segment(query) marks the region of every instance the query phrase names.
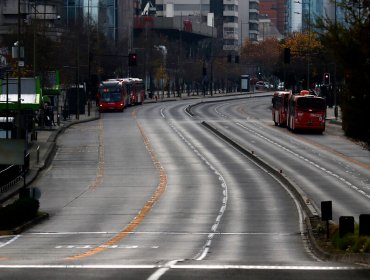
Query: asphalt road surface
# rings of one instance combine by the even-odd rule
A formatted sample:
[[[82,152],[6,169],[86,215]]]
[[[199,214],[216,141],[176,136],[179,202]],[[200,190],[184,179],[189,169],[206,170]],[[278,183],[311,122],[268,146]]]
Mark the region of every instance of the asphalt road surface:
[[[42,190],[41,210],[50,213],[49,219],[19,235],[0,237],[0,279],[249,279],[368,279],[370,275],[368,267],[361,265],[321,261],[310,249],[303,224],[304,212],[293,194],[266,170],[257,165],[203,126],[201,122],[206,121],[236,141],[291,177],[316,205],[322,200],[333,200],[333,211],[336,218],[343,214],[356,216],[360,213],[369,212],[369,153],[347,139],[336,130],[326,132],[322,135],[294,134],[283,128],[275,127],[270,119],[270,97],[260,97],[200,104],[191,108],[192,116],[185,110],[200,100],[189,100],[147,104],[126,109],[124,113],[104,113],[100,120],[73,126],[58,138],[58,152],[51,165],[34,184]]]

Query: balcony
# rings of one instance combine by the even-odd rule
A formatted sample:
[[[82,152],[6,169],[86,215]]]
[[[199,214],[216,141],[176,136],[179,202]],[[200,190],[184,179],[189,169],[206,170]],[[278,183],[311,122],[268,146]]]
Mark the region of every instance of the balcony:
[[[238,11],[225,11],[224,9],[223,14],[224,18],[226,16],[234,17],[238,17]]]
[[[7,15],[17,15],[18,13],[18,1],[10,0],[5,0],[3,4],[2,5],[2,14]],[[27,14],[30,12],[27,4],[23,1],[21,1],[20,6],[20,13],[23,14]]]
[[[234,32],[224,32],[223,35],[223,39],[225,39],[238,40],[239,38],[238,34]]]
[[[223,25],[224,30],[226,28],[230,28],[237,29],[239,25],[237,22],[224,22]]]
[[[224,4],[229,5],[237,5],[238,7],[239,3],[239,0],[223,0],[223,4],[226,5]],[[242,0],[244,1],[246,0]]]
[[[134,18],[134,29],[142,29],[146,27],[156,29],[162,29],[175,30],[187,32],[198,35],[208,37],[217,37],[217,28],[209,26],[203,23],[196,22],[188,17],[153,17],[149,16],[141,17],[143,16],[138,16]]]

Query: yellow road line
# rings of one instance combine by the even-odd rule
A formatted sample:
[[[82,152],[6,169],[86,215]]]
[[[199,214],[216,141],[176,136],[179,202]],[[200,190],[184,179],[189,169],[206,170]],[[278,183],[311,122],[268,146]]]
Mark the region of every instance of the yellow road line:
[[[102,184],[104,176],[105,165],[104,158],[104,141],[103,128],[103,124],[102,119],[99,119],[99,141],[98,146],[99,144],[98,151],[99,155],[98,156],[98,169],[96,177],[94,182],[92,182],[89,186],[89,190],[94,190],[99,186]]]
[[[136,118],[136,110],[132,112],[132,116],[135,120],[139,129],[144,142],[146,148],[150,155],[155,167],[158,171],[160,180],[156,190],[150,199],[146,203],[135,218],[121,231],[108,241],[97,247],[80,254],[73,256],[68,257],[67,260],[77,260],[97,254],[106,250],[111,246],[115,245],[136,229],[145,218],[159,199],[164,192],[166,188],[167,184],[167,176],[165,170],[158,159],[143,129],[139,123]]]

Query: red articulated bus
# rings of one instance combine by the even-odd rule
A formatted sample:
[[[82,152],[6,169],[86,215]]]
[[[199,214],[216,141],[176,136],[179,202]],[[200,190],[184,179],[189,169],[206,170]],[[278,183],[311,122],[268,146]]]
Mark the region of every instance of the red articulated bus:
[[[145,96],[145,90],[143,80],[138,78],[131,78],[131,82],[132,86],[131,89],[131,93],[134,98],[133,99],[133,103],[131,104],[143,104]]]
[[[133,105],[142,104],[144,101],[145,94],[143,80],[138,78],[125,78],[121,80],[125,82],[128,84],[128,91],[130,99],[130,105]]]
[[[124,108],[129,105],[129,97],[127,83],[122,80],[116,79],[112,79],[101,82],[99,89],[99,112],[105,111],[112,110],[124,111]]]
[[[324,98],[309,94],[309,91],[305,90],[297,95],[291,95],[289,99],[287,119],[287,127],[293,131],[298,130],[313,130],[317,131],[321,133],[325,130],[326,106],[325,100]]]
[[[289,91],[278,91],[274,93],[272,100],[272,119],[277,127],[277,125],[282,126],[286,126],[287,122],[287,118],[288,108],[289,99],[292,93]]]

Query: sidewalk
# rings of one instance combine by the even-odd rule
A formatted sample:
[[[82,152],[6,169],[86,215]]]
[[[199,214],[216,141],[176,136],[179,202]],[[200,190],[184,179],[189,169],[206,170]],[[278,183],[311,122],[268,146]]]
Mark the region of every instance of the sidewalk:
[[[335,108],[334,106],[330,108],[329,106],[327,109],[327,115],[326,119],[329,123],[334,124],[336,124],[341,125],[342,121],[342,115],[341,110],[339,106],[337,108],[337,116],[335,116]]]
[[[69,119],[64,120],[61,118],[59,125],[49,127],[39,128],[36,129],[37,135],[37,139],[30,142],[29,143],[30,164],[28,173],[26,174],[26,178],[19,181],[13,185],[5,192],[0,193],[0,203],[2,203],[16,195],[20,189],[31,184],[36,179],[38,175],[48,164],[52,158],[56,150],[56,142],[57,136],[69,127],[77,123],[85,122],[99,119],[100,114],[94,104],[91,110],[90,117],[85,109],[85,114],[80,114],[77,120],[75,115],[71,115]]]

